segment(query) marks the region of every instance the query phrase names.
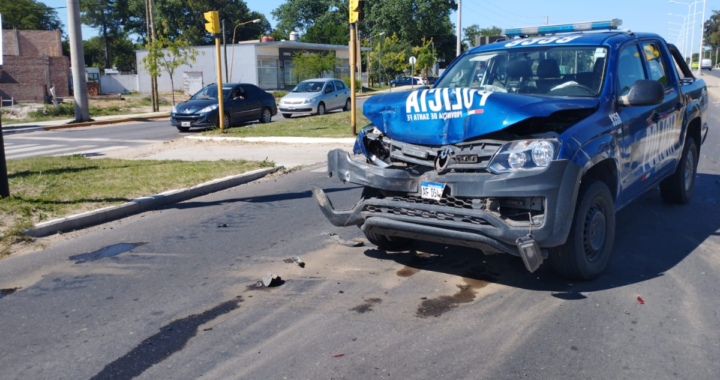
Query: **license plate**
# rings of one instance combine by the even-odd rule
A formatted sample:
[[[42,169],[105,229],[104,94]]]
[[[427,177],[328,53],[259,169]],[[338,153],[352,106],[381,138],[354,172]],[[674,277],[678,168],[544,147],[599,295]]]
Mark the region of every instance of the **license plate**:
[[[191,126],[191,122],[181,122],[181,126],[185,127],[189,127]]]
[[[288,108],[289,110],[293,110],[296,108],[292,106],[289,106]]]
[[[432,199],[438,201],[440,200],[444,191],[446,185],[444,184],[428,182],[421,182],[421,197],[424,199]]]

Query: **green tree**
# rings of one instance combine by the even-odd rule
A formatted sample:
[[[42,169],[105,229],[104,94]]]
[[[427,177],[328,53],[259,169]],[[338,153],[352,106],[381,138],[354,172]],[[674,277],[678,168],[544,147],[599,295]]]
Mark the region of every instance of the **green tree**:
[[[137,46],[129,40],[123,38],[111,39],[110,52],[110,59],[111,67],[115,67],[119,70],[124,71],[131,71],[136,69],[136,61],[135,50],[143,47]],[[86,66],[97,67],[102,69],[106,68],[104,42],[102,36],[96,36],[82,42]]]
[[[197,50],[191,47],[189,43],[183,39],[177,39],[173,40],[168,37],[167,25],[164,24],[163,31],[159,31],[155,40],[146,44],[146,48],[149,52],[141,61],[144,69],[148,71],[151,76],[158,77],[162,75],[162,72],[167,72],[170,77],[172,91],[173,105],[175,104],[173,75],[178,67],[182,65],[191,65],[196,62]]]
[[[293,56],[293,62],[295,75],[297,76],[298,82],[305,79],[322,77],[325,72],[333,71],[337,65],[337,59],[334,52],[331,52],[327,54],[319,53],[310,53],[296,52]]]
[[[432,39],[427,40],[423,37],[422,42],[419,46],[412,47],[412,53],[416,58],[416,62],[414,66],[415,71],[413,75],[424,73],[424,76],[427,77],[428,72],[432,67],[435,63],[436,60],[431,49]]]
[[[207,32],[204,27],[205,22],[203,13],[212,10],[218,10],[220,21],[225,20],[225,36],[228,43],[232,43],[234,27],[239,23],[255,19],[260,19],[260,23],[251,23],[237,27],[235,41],[240,41],[256,39],[260,36],[272,32],[271,26],[263,14],[250,10],[245,1],[207,0],[153,0],[155,25],[167,25],[167,37],[172,40],[182,38],[191,45],[205,45],[214,43],[214,37]],[[138,42],[144,42],[147,35],[145,23],[145,0],[122,0],[128,2],[127,7],[129,16],[125,22],[125,30],[130,35],[138,35]]]
[[[382,82],[387,82],[403,72],[410,66],[408,60],[411,49],[409,43],[401,41],[397,34],[393,33],[392,36],[387,37],[376,44],[372,52],[370,52],[370,59],[373,66],[373,72],[382,74]]]
[[[483,36],[500,36],[502,32],[502,29],[496,26],[494,26],[487,28],[481,28],[478,24],[474,24],[462,29],[463,31],[464,37],[462,42],[466,42],[468,47],[474,47],[476,37]]]
[[[33,0],[0,0],[0,14],[2,14],[3,29],[49,30],[62,30],[63,25],[56,11],[39,1]]]

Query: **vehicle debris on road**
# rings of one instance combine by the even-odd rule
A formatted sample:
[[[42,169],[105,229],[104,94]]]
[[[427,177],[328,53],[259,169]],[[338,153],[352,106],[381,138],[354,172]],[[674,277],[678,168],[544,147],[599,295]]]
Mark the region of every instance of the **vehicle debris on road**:
[[[267,273],[267,274],[264,278],[263,276],[262,282],[261,282],[263,286],[268,287],[278,286],[282,284],[282,282],[281,277],[276,275],[272,273]]]
[[[342,239],[338,234],[334,233],[329,233],[329,236],[333,237],[338,244],[350,247],[360,247],[364,245],[364,242],[358,239],[346,240]]]

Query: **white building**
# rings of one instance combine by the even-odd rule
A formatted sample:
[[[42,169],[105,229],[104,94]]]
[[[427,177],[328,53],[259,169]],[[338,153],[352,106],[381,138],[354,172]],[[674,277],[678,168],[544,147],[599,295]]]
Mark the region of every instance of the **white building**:
[[[295,41],[275,41],[269,42],[249,41],[235,44],[233,52],[233,45],[227,45],[227,63],[230,82],[236,83],[240,82],[255,84],[262,88],[267,90],[292,88],[298,82],[294,74],[292,59],[294,53],[300,51],[319,53],[334,52],[339,61],[334,73],[326,73],[326,77],[346,78],[350,76],[348,46],[306,43]],[[202,76],[202,86],[216,83],[215,45],[194,47],[199,53],[194,64],[190,66],[183,65],[177,68],[173,77],[175,90],[183,90],[183,74],[187,72],[194,76]],[[151,93],[150,85],[151,81],[149,73],[142,69],[142,59],[148,54],[147,50],[137,50],[136,55],[138,73],[139,93]],[[158,92],[170,92],[171,82],[166,71],[158,79]],[[223,61],[223,82],[225,82],[225,65]],[[224,50],[221,46],[221,55]]]

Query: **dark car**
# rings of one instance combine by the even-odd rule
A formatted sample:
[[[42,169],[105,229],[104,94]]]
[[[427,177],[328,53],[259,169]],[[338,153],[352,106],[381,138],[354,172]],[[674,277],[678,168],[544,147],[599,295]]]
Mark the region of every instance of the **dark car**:
[[[277,108],[274,96],[252,84],[240,83],[222,84],[224,105],[224,127],[230,127],[239,123],[254,120],[258,120],[262,123],[270,122],[272,117],[277,114]],[[206,128],[219,126],[218,113],[218,85],[212,84],[199,91],[188,100],[173,107],[171,115],[171,124],[183,133],[191,128]]]
[[[402,76],[404,77],[399,77],[389,82],[390,87],[404,86],[413,85],[420,85],[424,84],[422,78],[418,77],[412,77]]]

